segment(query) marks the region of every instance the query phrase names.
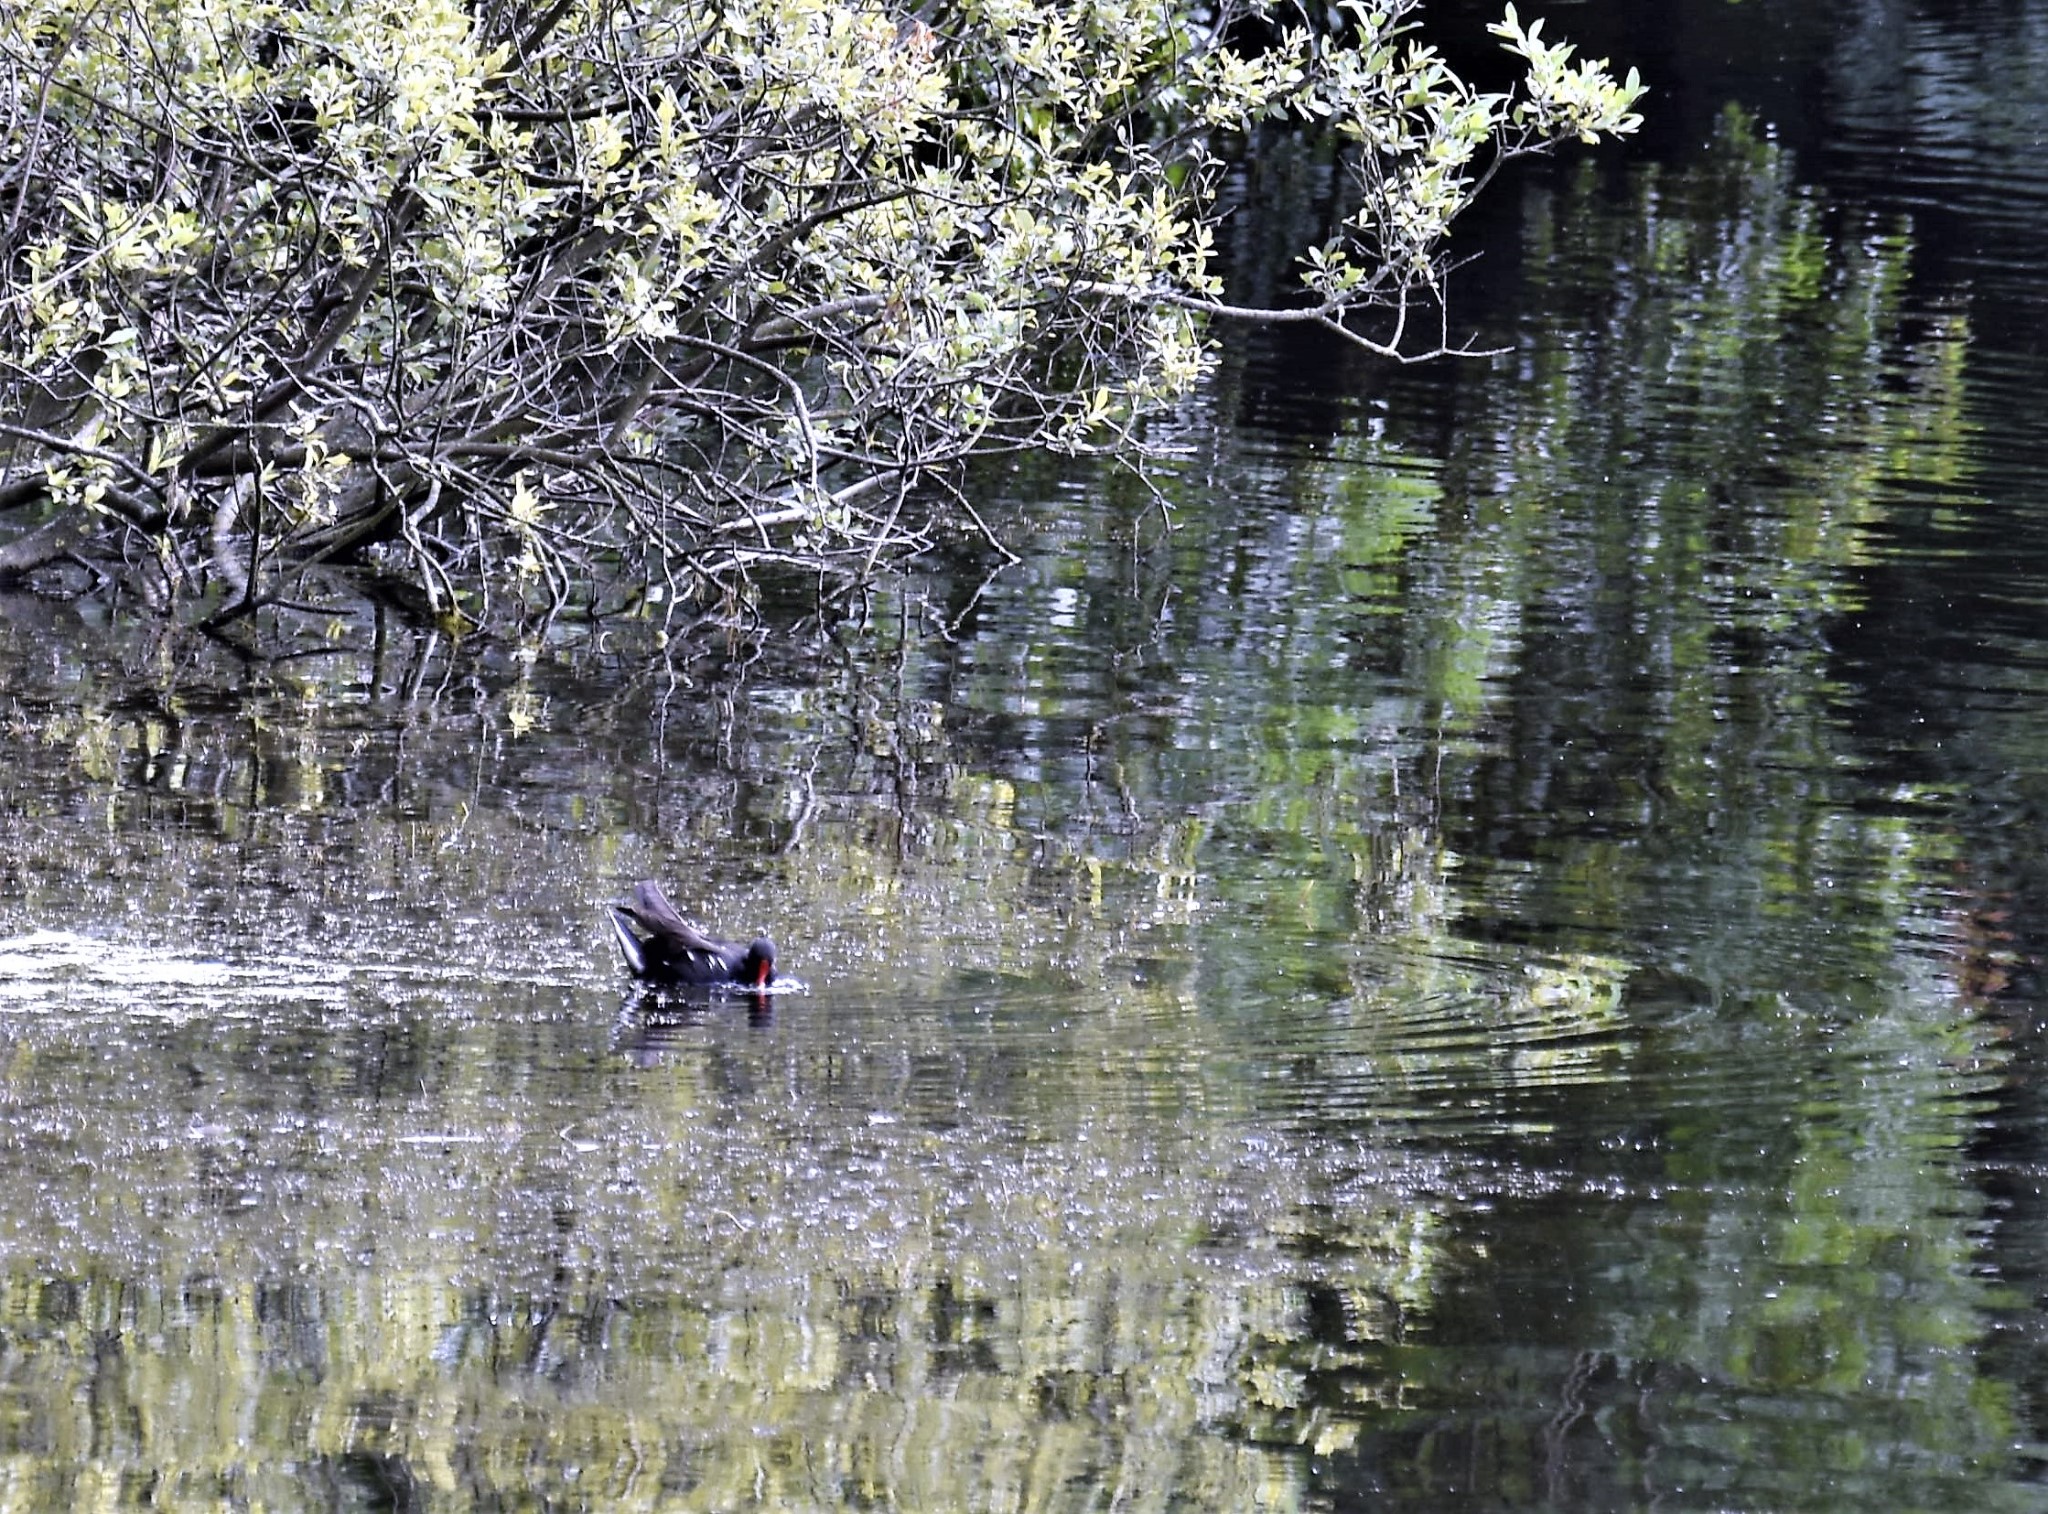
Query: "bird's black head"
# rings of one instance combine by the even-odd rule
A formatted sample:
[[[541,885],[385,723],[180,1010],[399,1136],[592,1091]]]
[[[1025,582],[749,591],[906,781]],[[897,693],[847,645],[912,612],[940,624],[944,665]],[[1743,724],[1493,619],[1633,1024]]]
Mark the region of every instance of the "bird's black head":
[[[775,951],[772,941],[762,936],[751,942],[737,975],[738,980],[749,986],[760,987],[773,982],[775,977]]]

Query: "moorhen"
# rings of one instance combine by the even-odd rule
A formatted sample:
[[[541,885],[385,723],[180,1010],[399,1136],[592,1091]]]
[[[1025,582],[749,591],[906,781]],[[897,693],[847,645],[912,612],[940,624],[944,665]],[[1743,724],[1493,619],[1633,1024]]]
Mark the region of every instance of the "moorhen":
[[[707,937],[682,918],[653,880],[637,882],[628,896],[609,907],[611,922],[630,971],[637,977],[656,984],[706,986],[733,984],[758,988],[774,982],[774,946],[765,936],[745,946]]]

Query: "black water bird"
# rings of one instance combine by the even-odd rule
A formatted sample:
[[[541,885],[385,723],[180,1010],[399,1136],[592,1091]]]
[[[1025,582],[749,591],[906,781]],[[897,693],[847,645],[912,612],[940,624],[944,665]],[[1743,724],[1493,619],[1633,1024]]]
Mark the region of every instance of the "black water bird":
[[[612,926],[630,971],[637,977],[655,984],[702,986],[731,985],[759,988],[775,981],[773,942],[762,936],[744,946],[704,935],[680,916],[655,881],[647,880],[635,884],[627,897],[608,907]]]

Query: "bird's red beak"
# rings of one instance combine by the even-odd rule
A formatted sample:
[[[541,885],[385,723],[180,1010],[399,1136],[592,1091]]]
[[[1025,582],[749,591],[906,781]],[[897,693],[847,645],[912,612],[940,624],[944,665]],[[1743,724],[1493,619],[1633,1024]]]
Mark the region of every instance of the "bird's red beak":
[[[764,986],[769,982],[772,972],[771,962],[764,960],[758,964],[755,982],[757,987]]]

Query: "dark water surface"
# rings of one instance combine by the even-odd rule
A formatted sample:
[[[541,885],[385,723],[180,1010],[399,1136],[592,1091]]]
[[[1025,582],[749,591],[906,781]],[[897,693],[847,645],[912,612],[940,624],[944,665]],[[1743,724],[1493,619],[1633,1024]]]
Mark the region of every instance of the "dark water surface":
[[[2048,1508],[2048,1098],[2043,1091],[2048,792],[2047,202],[2035,128],[2048,90],[2048,5],[1787,4],[1562,7],[1552,27],[1645,69],[1659,89],[1644,145],[1505,183],[1478,236],[1463,309],[1501,359],[1399,374],[1318,345],[1234,342],[1156,496],[1113,475],[1024,468],[984,490],[1025,560],[928,563],[819,643],[671,665],[644,627],[461,647],[372,616],[264,625],[253,659],[96,605],[0,599],[0,1493],[6,1507],[1183,1510],[2030,1509]],[[808,994],[676,1004],[627,992],[598,905],[644,875],[726,932],[771,931]],[[1315,225],[1318,167],[1275,146],[1243,180],[1262,208],[1235,256]]]

